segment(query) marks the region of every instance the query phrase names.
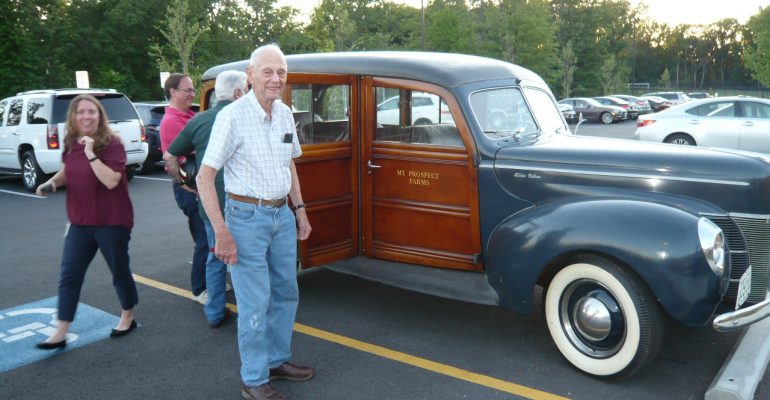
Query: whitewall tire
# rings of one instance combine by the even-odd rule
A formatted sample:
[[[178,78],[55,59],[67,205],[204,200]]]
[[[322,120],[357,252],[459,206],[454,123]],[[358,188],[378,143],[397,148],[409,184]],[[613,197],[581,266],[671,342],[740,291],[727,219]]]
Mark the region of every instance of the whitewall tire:
[[[663,335],[663,321],[659,307],[649,290],[639,278],[609,260],[594,256],[585,256],[575,260],[557,273],[547,288],[544,310],[548,327],[554,343],[565,358],[579,370],[599,378],[617,380],[629,377],[654,359],[660,347]]]

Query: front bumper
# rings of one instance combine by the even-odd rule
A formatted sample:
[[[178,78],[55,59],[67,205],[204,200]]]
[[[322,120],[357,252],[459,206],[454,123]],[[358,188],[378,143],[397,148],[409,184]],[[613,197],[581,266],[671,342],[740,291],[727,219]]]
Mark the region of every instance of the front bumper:
[[[760,321],[770,316],[770,291],[765,299],[761,302],[749,307],[720,315],[715,318],[712,325],[715,330],[721,332],[728,332]]]

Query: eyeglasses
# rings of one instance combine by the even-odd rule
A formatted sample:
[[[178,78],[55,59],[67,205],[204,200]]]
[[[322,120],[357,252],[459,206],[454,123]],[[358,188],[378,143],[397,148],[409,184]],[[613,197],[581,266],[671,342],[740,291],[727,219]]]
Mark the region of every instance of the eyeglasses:
[[[193,88],[185,89],[174,88],[175,90],[184,92],[188,94],[194,94],[196,93],[196,89]]]

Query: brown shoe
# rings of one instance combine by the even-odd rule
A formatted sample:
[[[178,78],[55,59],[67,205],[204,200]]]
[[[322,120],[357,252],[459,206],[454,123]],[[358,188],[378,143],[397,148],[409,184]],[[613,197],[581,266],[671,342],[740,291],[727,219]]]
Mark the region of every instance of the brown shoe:
[[[285,397],[278,392],[273,389],[269,383],[266,383],[255,387],[251,387],[244,385],[242,387],[241,394],[244,399],[255,400],[285,400]]]
[[[310,379],[314,376],[314,372],[312,368],[299,366],[294,365],[288,362],[285,362],[277,368],[270,369],[270,376],[269,378],[271,381],[280,379],[294,381],[305,381]]]

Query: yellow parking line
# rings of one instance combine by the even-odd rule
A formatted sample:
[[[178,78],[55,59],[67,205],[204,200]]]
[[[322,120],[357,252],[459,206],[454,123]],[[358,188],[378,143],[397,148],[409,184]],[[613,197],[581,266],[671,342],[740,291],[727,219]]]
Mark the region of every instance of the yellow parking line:
[[[361,351],[451,377],[511,394],[534,400],[568,400],[568,398],[531,388],[488,376],[461,369],[445,364],[429,360],[354,339],[295,322],[294,331]],[[192,299],[192,292],[182,289],[154,280],[134,274],[134,279],[138,282],[173,294]],[[227,307],[237,314],[237,306],[228,302]]]

